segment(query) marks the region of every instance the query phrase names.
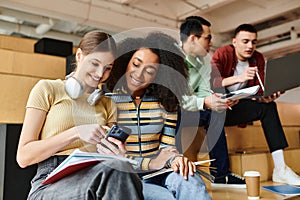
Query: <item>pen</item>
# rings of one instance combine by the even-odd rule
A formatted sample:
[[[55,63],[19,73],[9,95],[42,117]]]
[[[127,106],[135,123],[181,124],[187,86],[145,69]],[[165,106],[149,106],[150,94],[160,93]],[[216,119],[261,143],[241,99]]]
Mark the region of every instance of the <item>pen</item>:
[[[256,75],[259,81],[259,83],[263,91],[265,91],[264,87],[261,80],[259,75],[257,71],[256,70]]]

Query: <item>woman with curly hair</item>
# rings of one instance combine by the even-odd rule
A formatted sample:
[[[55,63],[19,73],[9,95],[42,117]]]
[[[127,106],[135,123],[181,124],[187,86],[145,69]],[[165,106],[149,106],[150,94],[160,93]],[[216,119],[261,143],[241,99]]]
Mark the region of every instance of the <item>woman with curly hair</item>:
[[[110,95],[117,105],[118,113],[118,124],[131,129],[131,134],[127,140],[126,146],[127,152],[127,156],[139,162],[139,175],[142,179],[143,185],[143,194],[145,199],[200,199],[210,199],[203,181],[197,172],[195,164],[177,151],[175,144],[175,139],[178,122],[178,114],[179,104],[182,100],[182,96],[188,94],[189,90],[187,80],[187,67],[181,53],[174,45],[176,42],[173,38],[163,33],[151,33],[144,38],[132,38],[126,39],[118,46],[119,56],[116,60],[107,84],[108,89],[113,92]],[[162,168],[173,168],[171,172],[145,179],[144,176]]]

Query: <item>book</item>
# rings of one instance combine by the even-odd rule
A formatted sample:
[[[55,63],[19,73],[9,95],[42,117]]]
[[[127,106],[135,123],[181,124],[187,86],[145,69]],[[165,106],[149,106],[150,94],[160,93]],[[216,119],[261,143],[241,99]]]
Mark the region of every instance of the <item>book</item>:
[[[295,186],[291,185],[276,185],[274,186],[262,186],[263,189],[268,191],[272,192],[285,196],[293,196],[300,195],[300,187]]]
[[[242,89],[228,93],[224,94],[221,98],[226,99],[236,100],[238,99],[247,98],[247,97],[255,95],[258,91],[260,87],[261,86],[257,85],[255,86],[254,86]]]
[[[138,164],[138,162],[134,160],[122,157],[115,156],[96,153],[86,152],[81,151],[77,149],[72,153],[58,166],[52,171],[42,183],[44,184],[48,184],[53,183],[59,180],[64,177],[69,175],[75,172],[97,163],[107,160],[116,159],[126,161],[130,163],[133,167],[133,168],[137,168]]]
[[[143,176],[142,179],[148,179],[156,176],[159,175],[169,172],[171,172],[174,170],[171,168],[164,168],[162,169],[149,174]],[[210,181],[212,182],[214,181],[214,177],[213,176],[198,168],[197,169],[197,174],[198,172],[201,176],[202,175]],[[207,163],[211,163],[210,162],[215,160],[216,159],[211,159],[209,160],[197,161],[193,163],[197,166]]]

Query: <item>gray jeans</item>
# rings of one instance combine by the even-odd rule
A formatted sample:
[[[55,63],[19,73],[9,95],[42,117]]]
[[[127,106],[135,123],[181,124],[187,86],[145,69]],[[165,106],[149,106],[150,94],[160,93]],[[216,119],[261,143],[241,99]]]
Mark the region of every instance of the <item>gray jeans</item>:
[[[138,176],[134,173],[132,168],[129,163],[117,160],[105,161],[99,163],[81,170],[63,178],[58,181],[51,184],[43,185],[42,182],[52,170],[53,171],[67,156],[54,156],[38,164],[37,173],[31,182],[32,187],[27,200],[61,200],[92,200],[96,199],[115,200],[136,200],[143,199],[141,182]]]

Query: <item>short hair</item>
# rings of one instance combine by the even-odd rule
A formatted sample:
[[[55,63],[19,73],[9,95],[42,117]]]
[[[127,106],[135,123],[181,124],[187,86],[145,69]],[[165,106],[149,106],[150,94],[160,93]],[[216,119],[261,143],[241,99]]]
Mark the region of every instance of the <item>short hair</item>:
[[[211,23],[207,20],[199,16],[190,16],[186,18],[186,20],[193,19],[198,21],[203,25],[205,25],[209,27],[211,26]]]
[[[240,25],[236,28],[234,33],[234,37],[236,37],[236,36],[239,32],[244,31],[252,33],[256,33],[257,35],[257,31],[256,29],[253,25],[249,24],[242,24]]]
[[[181,25],[180,28],[180,40],[183,42],[185,42],[190,35],[202,35],[203,31],[202,25],[205,25],[209,27],[211,26],[211,23],[205,19],[199,16],[188,16]]]

